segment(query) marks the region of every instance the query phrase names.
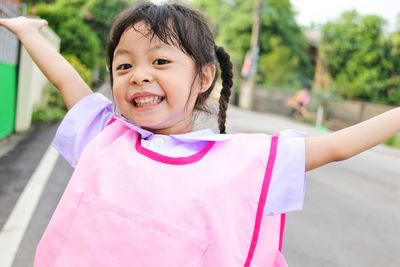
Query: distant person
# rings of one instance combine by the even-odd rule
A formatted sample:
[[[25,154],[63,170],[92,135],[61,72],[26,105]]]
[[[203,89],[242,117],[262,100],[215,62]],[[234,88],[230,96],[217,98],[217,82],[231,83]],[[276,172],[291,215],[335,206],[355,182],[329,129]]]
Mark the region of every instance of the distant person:
[[[76,169],[37,248],[34,266],[108,267],[131,266],[193,266],[216,267],[259,266],[286,266],[281,250],[285,213],[303,208],[305,172],[335,161],[347,159],[380,143],[400,130],[400,107],[358,125],[325,136],[307,137],[299,131],[286,131],[276,135],[258,134],[225,134],[226,113],[232,86],[232,64],[226,51],[217,45],[204,17],[197,11],[179,4],[155,4],[145,1],[121,13],[112,26],[108,48],[108,60],[114,104],[99,93],[94,93],[65,59],[48,45],[39,33],[39,29],[46,25],[46,21],[24,18],[0,19],[0,24],[15,33],[45,75],[60,91],[69,111],[59,128],[55,138],[55,147]],[[197,131],[192,130],[194,112],[205,109],[205,102],[213,89],[220,69],[223,89],[219,101],[219,135],[208,129]]]
[[[291,99],[289,103],[291,109],[290,113],[290,117],[292,117],[296,114],[299,114],[304,117],[308,117],[309,111],[308,113],[308,108],[310,100],[310,93],[311,87],[307,86],[302,89],[296,92],[296,93]]]

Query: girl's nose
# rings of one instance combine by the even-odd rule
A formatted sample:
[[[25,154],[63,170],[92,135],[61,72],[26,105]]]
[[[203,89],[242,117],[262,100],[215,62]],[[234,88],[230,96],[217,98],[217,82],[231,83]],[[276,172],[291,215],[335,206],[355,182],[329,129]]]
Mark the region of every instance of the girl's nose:
[[[151,83],[153,80],[153,78],[150,72],[144,68],[141,68],[137,67],[132,71],[132,75],[130,79],[130,83],[134,84],[139,85],[146,83]]]

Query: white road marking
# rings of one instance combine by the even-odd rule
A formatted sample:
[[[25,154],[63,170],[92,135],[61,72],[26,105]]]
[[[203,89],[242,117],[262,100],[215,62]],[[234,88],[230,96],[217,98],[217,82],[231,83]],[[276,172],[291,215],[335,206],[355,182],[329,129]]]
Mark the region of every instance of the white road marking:
[[[44,188],[59,156],[58,152],[50,145],[31,177],[22,193],[4,226],[0,233],[0,261],[2,267],[8,267],[12,266],[16,254],[25,232],[42,194]]]

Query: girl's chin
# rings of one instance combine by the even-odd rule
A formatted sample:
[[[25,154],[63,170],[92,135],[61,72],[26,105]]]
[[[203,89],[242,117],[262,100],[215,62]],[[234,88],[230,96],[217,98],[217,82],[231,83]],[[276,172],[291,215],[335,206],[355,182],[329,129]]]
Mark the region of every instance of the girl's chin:
[[[178,128],[175,126],[165,127],[159,128],[161,127],[148,126],[150,127],[142,126],[141,127],[141,128],[151,132],[154,134],[169,135],[185,134],[190,132],[192,131],[192,127]]]

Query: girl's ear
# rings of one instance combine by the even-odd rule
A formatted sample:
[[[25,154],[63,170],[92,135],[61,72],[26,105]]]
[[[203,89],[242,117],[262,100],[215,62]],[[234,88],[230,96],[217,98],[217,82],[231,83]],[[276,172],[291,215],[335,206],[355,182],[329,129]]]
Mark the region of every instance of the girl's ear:
[[[211,64],[211,63],[204,66],[203,65],[202,74],[201,84],[200,93],[207,91],[211,85],[214,79],[216,72],[216,68],[215,64]]]

